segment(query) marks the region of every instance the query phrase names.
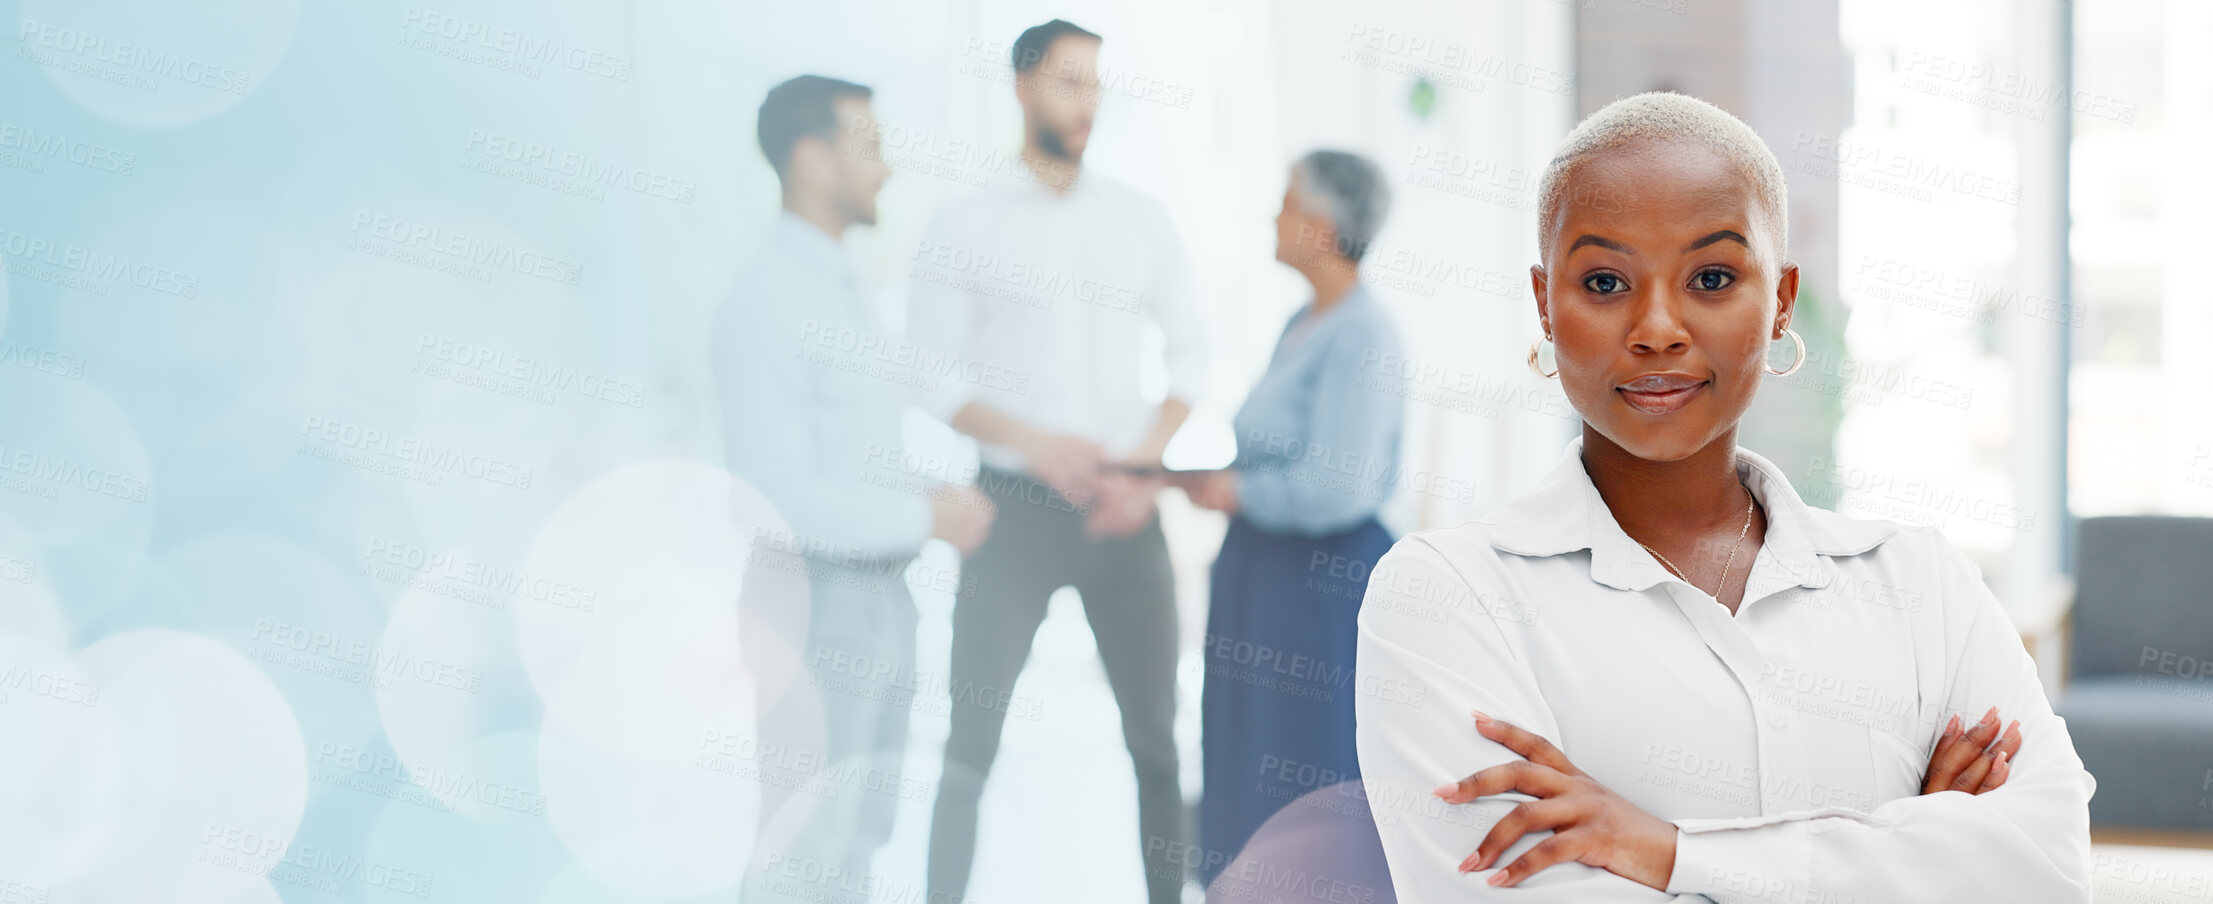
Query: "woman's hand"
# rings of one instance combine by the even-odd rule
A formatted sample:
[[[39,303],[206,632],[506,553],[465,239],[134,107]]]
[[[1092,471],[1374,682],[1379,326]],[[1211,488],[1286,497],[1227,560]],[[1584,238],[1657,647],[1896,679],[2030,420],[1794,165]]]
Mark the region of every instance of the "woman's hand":
[[[1108,460],[1104,450],[1096,444],[1078,437],[1045,433],[1030,433],[1016,444],[1024,456],[1026,468],[1032,476],[1057,491],[1071,503],[1080,507],[1086,505],[1098,490],[1098,479]]]
[[[1677,826],[1647,813],[1581,772],[1554,745],[1532,732],[1475,712],[1478,732],[1526,759],[1490,767],[1433,792],[1450,803],[1469,803],[1481,797],[1517,790],[1541,799],[1522,803],[1495,824],[1478,849],[1459,866],[1462,872],[1485,869],[1527,832],[1549,830],[1554,833],[1488,879],[1493,886],[1511,886],[1555,862],[1578,861],[1664,891],[1674,867]]]
[[[1235,515],[1238,509],[1237,479],[1235,470],[1224,469],[1205,473],[1190,480],[1182,486],[1195,506]]]
[[[1952,717],[1932,753],[1922,792],[1927,795],[1950,789],[1979,794],[1999,788],[2010,774],[2010,762],[2022,743],[2018,720],[2011,723],[2000,737],[1998,710],[1993,706],[1980,722],[1963,732],[1957,715]]]
[[[1156,495],[1164,484],[1157,478],[1132,476],[1109,468],[1097,476],[1092,483],[1094,494],[1089,501],[1089,510],[1085,524],[1086,535],[1091,538],[1124,538],[1134,534],[1151,523],[1155,516]]]

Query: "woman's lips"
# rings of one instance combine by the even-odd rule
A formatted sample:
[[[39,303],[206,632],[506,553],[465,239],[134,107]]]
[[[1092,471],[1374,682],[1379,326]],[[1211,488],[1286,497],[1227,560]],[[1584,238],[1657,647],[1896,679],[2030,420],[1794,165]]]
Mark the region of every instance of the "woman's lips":
[[[1618,391],[1631,407],[1652,414],[1667,414],[1682,409],[1709,384],[1703,380],[1694,384],[1677,388],[1657,391],[1647,390],[1632,390],[1626,387],[1617,387]]]

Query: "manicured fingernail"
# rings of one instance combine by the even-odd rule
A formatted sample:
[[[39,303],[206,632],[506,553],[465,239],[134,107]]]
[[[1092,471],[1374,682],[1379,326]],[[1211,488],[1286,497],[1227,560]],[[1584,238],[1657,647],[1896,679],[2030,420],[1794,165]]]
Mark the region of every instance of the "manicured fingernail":
[[[1449,799],[1457,790],[1457,784],[1445,784],[1433,790],[1433,795],[1440,798]]]
[[[2007,764],[2009,757],[2008,752],[2000,750],[1996,756],[1993,768],[2000,768]]]
[[[1997,709],[1994,705],[1986,714],[1981,721],[1981,724],[1990,724],[1996,722]]]
[[[1944,734],[1948,736],[1958,733],[1959,728],[1959,716],[1955,713],[1950,719]]]
[[[1477,854],[1471,854],[1458,865],[1457,871],[1461,873],[1469,872],[1475,869],[1479,853]]]
[[[1496,886],[1500,886],[1505,885],[1509,878],[1509,873],[1504,870],[1500,870],[1492,875],[1487,881],[1489,885]]]
[[[1470,714],[1478,724],[1489,722],[1492,718],[1480,710],[1471,710]]]

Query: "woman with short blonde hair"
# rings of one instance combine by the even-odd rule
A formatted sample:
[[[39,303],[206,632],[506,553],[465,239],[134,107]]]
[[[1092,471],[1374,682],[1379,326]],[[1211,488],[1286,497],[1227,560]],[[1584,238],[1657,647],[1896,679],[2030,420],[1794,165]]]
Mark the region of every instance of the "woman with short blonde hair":
[[[1358,754],[1398,896],[1420,902],[1484,900],[1493,885],[1520,885],[1512,901],[1818,901],[2089,901],[2088,801],[2094,788],[2009,619],[1968,561],[1935,530],[1843,516],[1806,505],[1774,464],[1734,441],[1763,376],[1790,372],[1805,355],[1792,323],[1798,270],[1786,257],[1788,212],[1781,166],[1748,126],[1714,105],[1675,93],[1626,97],[1594,113],[1566,138],[1541,182],[1538,262],[1530,274],[1541,329],[1528,363],[1559,383],[1584,422],[1549,478],[1486,518],[1405,536],[1375,569],[1361,613],[1357,668],[1362,685],[1418,687],[1418,706],[1378,694],[1358,697]]]

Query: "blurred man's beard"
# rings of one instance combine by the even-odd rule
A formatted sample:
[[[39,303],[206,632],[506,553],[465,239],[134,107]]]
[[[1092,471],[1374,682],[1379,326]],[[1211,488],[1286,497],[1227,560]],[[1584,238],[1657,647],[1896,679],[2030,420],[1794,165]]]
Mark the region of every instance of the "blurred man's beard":
[[[872,203],[850,201],[841,204],[842,211],[848,223],[863,226],[875,226],[877,221],[877,213],[876,206]]]
[[[1059,130],[1051,127],[1041,127],[1036,130],[1036,145],[1041,152],[1060,160],[1071,162],[1080,162],[1080,152],[1072,152]]]

